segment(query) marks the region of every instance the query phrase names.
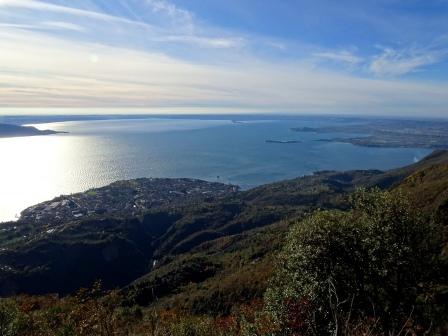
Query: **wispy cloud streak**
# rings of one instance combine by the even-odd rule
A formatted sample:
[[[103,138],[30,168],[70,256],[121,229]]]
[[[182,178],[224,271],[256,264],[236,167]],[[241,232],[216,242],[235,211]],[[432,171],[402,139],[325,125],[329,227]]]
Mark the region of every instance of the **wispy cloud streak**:
[[[421,70],[425,66],[437,63],[439,60],[448,55],[448,50],[439,49],[433,50],[429,48],[423,48],[417,49],[413,48],[409,49],[399,50],[391,48],[384,48],[382,53],[374,57],[374,58],[370,65],[369,69],[374,75],[382,77],[387,76],[399,76]]]
[[[348,51],[335,51],[331,52],[319,52],[312,55],[316,57],[318,57],[317,58],[330,61],[339,62],[345,63],[351,65],[357,65],[363,62],[363,58],[357,56],[353,53]]]

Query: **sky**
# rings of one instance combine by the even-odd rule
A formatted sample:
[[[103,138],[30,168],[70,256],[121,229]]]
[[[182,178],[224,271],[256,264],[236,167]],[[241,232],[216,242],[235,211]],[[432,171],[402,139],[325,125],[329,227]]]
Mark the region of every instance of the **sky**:
[[[0,0],[0,114],[29,113],[33,111],[56,113],[61,108],[75,108],[83,113],[99,112],[111,113],[272,113],[431,116],[448,117],[448,0],[139,0]]]

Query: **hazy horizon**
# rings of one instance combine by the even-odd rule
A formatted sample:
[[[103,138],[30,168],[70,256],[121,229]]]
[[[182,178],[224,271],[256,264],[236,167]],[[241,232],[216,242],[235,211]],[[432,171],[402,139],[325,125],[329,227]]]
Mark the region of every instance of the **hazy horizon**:
[[[233,111],[186,109],[173,110],[153,109],[113,108],[87,108],[0,108],[0,122],[2,122],[2,118],[13,117],[68,117],[72,116],[83,117],[129,117],[164,117],[168,118],[173,117],[191,117],[195,118],[208,117],[223,117],[227,118],[238,117],[246,117],[255,118],[259,117],[286,118],[314,117],[319,118],[353,118],[368,119],[373,118],[407,120],[448,120],[448,113],[439,115],[421,114],[409,115],[389,113],[375,113],[367,114],[336,112],[277,112],[243,111],[237,110]]]

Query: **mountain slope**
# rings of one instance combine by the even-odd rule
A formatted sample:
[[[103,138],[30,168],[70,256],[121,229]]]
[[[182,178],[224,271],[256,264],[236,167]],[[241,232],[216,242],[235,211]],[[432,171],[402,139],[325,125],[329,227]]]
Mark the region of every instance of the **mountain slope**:
[[[260,294],[266,283],[271,265],[270,260],[291,220],[296,220],[319,208],[334,209],[347,209],[347,195],[359,187],[378,186],[382,188],[397,187],[404,179],[403,188],[418,194],[430,204],[438,203],[440,208],[446,201],[446,184],[439,182],[447,178],[448,151],[437,151],[418,163],[406,167],[385,172],[378,171],[320,172],[313,175],[266,185],[248,191],[232,193],[216,199],[204,199],[186,204],[163,204],[148,210],[145,215],[108,217],[99,215],[95,218],[71,221],[55,226],[23,222],[7,224],[3,228],[19,227],[2,236],[0,256],[0,294],[4,296],[20,293],[39,294],[53,292],[64,294],[70,293],[83,286],[89,286],[97,279],[102,279],[106,288],[122,287],[134,282],[125,289],[131,300],[147,304],[157,299],[168,305],[181,304],[202,311],[213,310],[213,302],[218,302],[227,310],[228,297],[249,299]],[[185,290],[198,299],[192,301],[185,297]],[[254,273],[260,276],[256,279],[250,276]]]

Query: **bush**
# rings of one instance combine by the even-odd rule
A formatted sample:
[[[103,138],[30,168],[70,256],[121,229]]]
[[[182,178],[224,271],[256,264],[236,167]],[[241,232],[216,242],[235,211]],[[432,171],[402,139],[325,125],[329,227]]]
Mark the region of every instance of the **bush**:
[[[10,300],[4,299],[0,301],[0,336],[13,336],[18,334],[19,328],[18,323],[19,319],[18,312],[15,306]]]
[[[399,193],[360,190],[352,197],[353,208],[350,212],[330,211],[318,212],[293,226],[279,260],[278,270],[266,294],[267,311],[271,314],[282,335],[305,335],[309,334],[328,335],[348,335],[355,324],[370,324],[371,333],[374,329],[380,334],[397,334],[404,329],[418,333],[438,323],[436,311],[438,307],[432,301],[433,288],[443,269],[438,257],[442,244],[441,228],[412,209],[406,197]]]

